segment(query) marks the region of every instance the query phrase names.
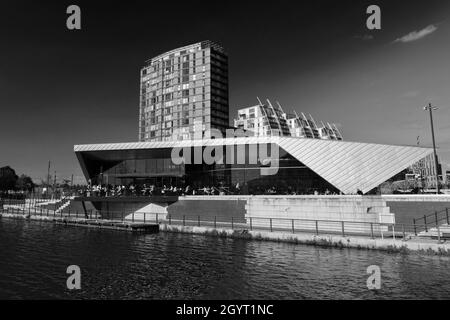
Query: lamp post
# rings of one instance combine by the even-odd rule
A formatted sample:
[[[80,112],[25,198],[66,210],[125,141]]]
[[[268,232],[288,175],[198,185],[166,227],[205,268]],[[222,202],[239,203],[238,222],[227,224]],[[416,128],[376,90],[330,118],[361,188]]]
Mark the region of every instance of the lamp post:
[[[424,107],[425,112],[427,110],[429,111],[431,127],[432,138],[434,154],[435,166],[436,186],[436,193],[438,194],[440,193],[439,186],[439,180],[438,165],[438,161],[436,149],[435,139],[434,128],[432,111],[434,110],[438,110],[438,108],[436,107],[432,107],[431,102],[428,106]]]

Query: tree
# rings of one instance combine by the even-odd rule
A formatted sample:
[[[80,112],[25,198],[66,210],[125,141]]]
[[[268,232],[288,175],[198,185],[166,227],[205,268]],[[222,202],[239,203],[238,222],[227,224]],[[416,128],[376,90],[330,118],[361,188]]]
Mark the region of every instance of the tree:
[[[31,192],[32,191],[34,190],[35,185],[31,178],[30,177],[23,174],[18,178],[18,179],[16,183],[16,187],[18,190]]]
[[[8,166],[0,168],[0,191],[2,191],[15,190],[18,177],[15,172],[11,167]]]

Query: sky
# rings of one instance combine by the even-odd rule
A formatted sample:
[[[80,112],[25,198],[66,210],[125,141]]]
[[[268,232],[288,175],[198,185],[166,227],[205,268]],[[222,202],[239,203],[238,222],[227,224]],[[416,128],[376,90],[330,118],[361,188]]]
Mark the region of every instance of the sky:
[[[230,120],[234,118],[238,108],[256,105],[256,97],[280,102],[286,111],[310,113],[317,120],[338,123],[345,140],[406,145],[416,145],[431,146],[429,114],[422,109],[428,102],[438,107],[434,114],[438,154],[442,163],[450,169],[450,1],[350,1],[248,1],[204,1],[193,0],[181,2],[126,1],[119,4],[108,1],[42,1],[38,2],[10,1],[3,4],[0,16],[0,166],[10,165],[19,174],[27,174],[38,182],[46,176],[49,160],[59,182],[74,175],[74,183],[85,182],[72,147],[79,144],[138,141],[139,71],[146,59],[178,47],[208,39],[223,44],[229,56]],[[66,8],[73,3],[81,8],[81,30],[68,30],[66,26]],[[366,8],[373,3],[381,7],[381,30],[368,30]]]

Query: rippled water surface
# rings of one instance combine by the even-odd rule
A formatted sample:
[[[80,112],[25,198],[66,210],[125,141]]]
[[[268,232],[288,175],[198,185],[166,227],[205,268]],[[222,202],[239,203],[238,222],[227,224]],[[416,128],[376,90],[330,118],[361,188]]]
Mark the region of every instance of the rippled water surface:
[[[50,223],[0,219],[0,299],[51,299],[55,298],[72,299],[286,299],[435,299],[450,298],[450,258],[442,257],[396,254],[374,251],[328,248],[280,243],[225,239],[195,235],[163,233],[148,235],[139,235],[122,232],[56,225]],[[366,285],[367,275],[366,270],[369,265],[379,265],[382,273],[382,288],[378,291],[369,291]],[[66,268],[70,265],[78,265],[81,269],[81,290],[73,291],[66,290]]]

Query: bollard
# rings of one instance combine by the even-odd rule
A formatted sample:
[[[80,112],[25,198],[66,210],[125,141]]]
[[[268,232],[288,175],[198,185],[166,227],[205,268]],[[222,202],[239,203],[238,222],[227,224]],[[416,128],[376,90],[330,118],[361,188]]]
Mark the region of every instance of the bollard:
[[[413,219],[413,224],[414,232],[415,236],[417,236],[416,225],[416,221],[417,220]]]
[[[132,221],[134,224],[135,219],[134,221],[134,216],[135,212],[133,210],[132,215]]]
[[[216,220],[216,216],[214,216],[214,229],[216,229],[217,221]]]
[[[317,219],[315,222],[316,234],[317,235],[319,235],[318,223]]]
[[[436,210],[435,212],[435,221],[437,227],[438,225],[438,215]]]
[[[273,230],[272,225],[272,218],[270,218],[270,232],[274,231]]]
[[[233,230],[234,228],[234,221],[232,216],[231,218],[231,226]]]
[[[144,225],[146,222],[146,212],[142,213],[144,214]]]
[[[449,215],[448,208],[446,208],[446,217],[447,225],[449,225],[450,227]]]
[[[198,214],[198,227],[200,227],[200,216]]]
[[[250,229],[252,232],[252,217],[250,217]]]
[[[168,218],[169,216],[169,225],[171,225],[171,215],[169,214]]]
[[[185,226],[185,215],[183,215],[183,226]]]
[[[158,214],[157,212],[156,214],[156,224],[158,224],[159,223]]]
[[[426,220],[426,216],[424,214],[424,220],[425,228],[425,232],[428,232],[427,224]]]
[[[405,227],[403,223],[402,226],[402,231],[403,237],[403,241],[406,241]]]
[[[371,238],[374,239],[374,238],[373,223],[370,223],[371,231]]]
[[[344,222],[345,221],[341,221],[342,227],[342,236],[345,237]]]
[[[294,235],[295,232],[294,219],[291,220],[292,228],[292,232]]]

